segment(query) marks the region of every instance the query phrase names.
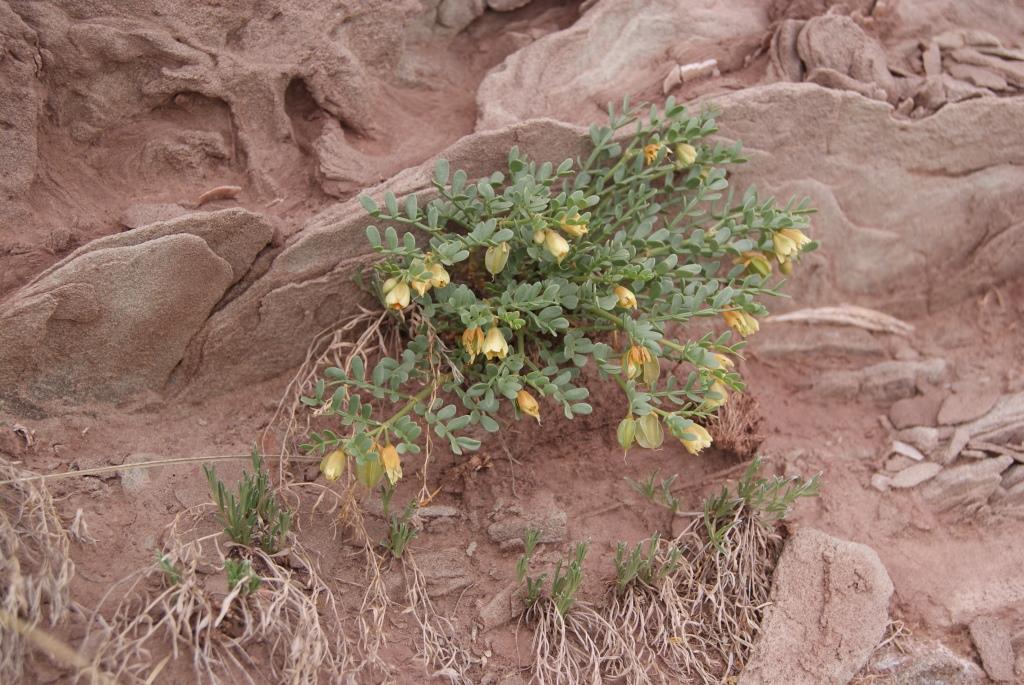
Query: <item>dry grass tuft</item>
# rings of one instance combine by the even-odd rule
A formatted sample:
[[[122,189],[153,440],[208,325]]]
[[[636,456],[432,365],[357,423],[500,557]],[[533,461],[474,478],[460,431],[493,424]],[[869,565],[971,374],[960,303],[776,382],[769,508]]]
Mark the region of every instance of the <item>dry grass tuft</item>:
[[[179,531],[180,515],[169,528],[169,546],[162,559],[112,587],[95,611],[93,625],[102,627],[97,638],[100,645],[97,660],[124,682],[147,682],[152,676],[153,651],[169,646],[174,660],[184,653],[191,659],[197,682],[255,682],[249,673],[259,671],[251,655],[264,653],[275,682],[302,685],[314,683],[325,673],[342,673],[351,670],[350,646],[343,631],[335,597],[306,552],[293,538],[289,547],[272,556],[258,549],[230,545],[224,550],[218,543],[220,533],[197,538],[194,529]],[[259,589],[247,594],[242,583],[229,591],[221,581],[228,558],[247,558],[260,579]],[[98,615],[105,601],[116,592],[120,597],[108,622]]]
[[[66,617],[70,604],[68,588],[75,568],[69,556],[69,538],[55,510],[49,494],[40,481],[22,480],[0,486],[0,610],[5,618],[0,623],[0,682],[21,682],[28,644],[43,647],[35,638],[47,634],[35,628],[40,624],[57,625]],[[0,480],[11,480],[33,476],[0,458]],[[60,662],[59,655],[47,651]]]
[[[563,614],[550,597],[542,596],[527,609],[523,617],[526,622],[534,627],[533,648],[534,659],[533,670],[535,681],[539,685],[570,685],[581,684],[600,685],[606,682],[636,682],[631,677],[644,672],[633,649],[635,645],[620,627],[612,623],[600,612],[586,602],[577,602]]]
[[[733,393],[725,404],[720,407],[717,413],[710,421],[707,427],[712,436],[714,446],[732,455],[737,459],[743,461],[751,459],[757,455],[760,446],[765,439],[761,431],[763,420],[757,400],[747,393]]]

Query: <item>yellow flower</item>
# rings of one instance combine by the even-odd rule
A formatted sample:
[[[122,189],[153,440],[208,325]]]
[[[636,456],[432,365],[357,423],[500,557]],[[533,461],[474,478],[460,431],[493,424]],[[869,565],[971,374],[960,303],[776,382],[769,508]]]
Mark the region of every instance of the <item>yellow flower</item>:
[[[685,429],[684,435],[689,434],[693,438],[681,437],[680,440],[686,450],[695,455],[712,444],[712,439],[708,431],[703,427],[697,424],[693,424]]]
[[[508,242],[502,242],[496,245],[488,247],[485,254],[485,266],[488,272],[493,275],[499,274],[504,268],[507,262],[510,251]]]
[[[617,305],[624,309],[636,309],[638,305],[637,299],[634,293],[626,287],[620,285],[615,287],[613,291],[618,299]]]
[[[800,229],[782,229],[773,233],[773,248],[776,255],[780,262],[787,260],[799,254],[803,247],[811,241]]]
[[[540,422],[540,415],[539,406],[535,398],[525,389],[522,389],[517,392],[516,400],[518,407],[523,413],[535,418]]]
[[[725,404],[728,399],[728,394],[727,387],[719,380],[715,379],[709,389],[712,392],[717,393],[720,397],[716,399],[705,397],[703,404],[707,409],[715,409]]]
[[[481,351],[485,355],[488,360],[505,358],[508,352],[508,346],[503,334],[497,326],[492,326],[487,333]]]
[[[533,235],[533,239],[535,243],[539,245],[544,243],[546,238],[546,231],[542,228],[535,228]]]
[[[545,247],[550,254],[560,263],[569,251],[570,247],[567,241],[561,235],[554,231],[550,230],[546,230],[544,239]]]
[[[404,308],[410,304],[410,290],[408,285],[403,282],[397,282],[386,294],[385,299],[385,303],[388,308],[399,310]]]
[[[637,345],[633,345],[623,354],[622,363],[623,373],[627,379],[632,380],[641,374],[645,364],[651,362],[652,358],[649,350],[645,347]]]
[[[324,456],[320,464],[320,470],[328,481],[335,481],[343,474],[347,459],[344,450],[337,449]]]
[[[482,330],[478,327],[473,327],[465,330],[462,336],[462,343],[464,348],[470,357],[470,364],[474,361],[476,355],[483,353],[484,339],[484,335]]]
[[[643,147],[643,153],[645,161],[648,165],[655,162],[662,147],[659,143],[651,143]]]
[[[441,263],[431,263],[428,267],[432,275],[429,282],[433,287],[440,288],[447,286],[450,282],[450,275]]]
[[[688,167],[694,164],[698,155],[696,148],[688,143],[680,143],[675,146],[675,153],[677,162],[675,166],[682,168]]]
[[[771,272],[771,265],[767,258],[762,252],[744,252],[734,260],[733,264],[742,264],[746,267],[748,271],[759,274],[763,277],[767,277]]]
[[[718,353],[712,353],[712,355],[717,361],[720,367],[728,370],[734,368],[735,364],[733,360],[729,357],[725,355]]]
[[[728,326],[744,337],[751,335],[759,330],[759,323],[755,318],[743,310],[737,309],[733,309],[722,312],[722,315]]]
[[[412,280],[410,286],[422,297],[431,287],[431,282],[427,281],[417,280]]]
[[[383,467],[385,473],[390,483],[395,484],[402,476],[402,470],[400,458],[396,448],[393,445],[389,444],[380,450],[380,461]]]
[[[587,224],[581,221],[578,212],[571,217],[567,217],[560,222],[560,226],[561,230],[572,237],[577,238],[581,237],[588,232],[588,228]]]

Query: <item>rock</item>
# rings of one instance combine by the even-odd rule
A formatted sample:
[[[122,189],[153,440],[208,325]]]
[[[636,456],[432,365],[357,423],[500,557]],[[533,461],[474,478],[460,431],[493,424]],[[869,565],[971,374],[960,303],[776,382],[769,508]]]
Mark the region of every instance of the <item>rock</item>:
[[[538,529],[540,533],[539,541],[543,543],[553,543],[565,540],[567,533],[567,513],[556,505],[553,495],[546,493],[539,493],[523,503],[510,506],[506,509],[498,508],[492,515],[495,520],[488,528],[488,535],[504,549],[509,549],[522,545],[523,537],[527,529]]]
[[[921,452],[926,455],[930,454],[938,448],[939,442],[939,433],[938,429],[930,426],[915,426],[898,431],[896,435],[898,440],[916,448]]]
[[[885,464],[885,470],[891,473],[895,473],[904,470],[918,463],[918,462],[908,457],[901,455],[894,455],[887,460]]]
[[[151,472],[154,468],[134,467],[116,471],[124,491],[129,493],[137,494],[145,490],[152,483]],[[147,453],[138,453],[127,456],[125,463],[134,463],[147,462],[162,459],[162,455]],[[160,471],[158,466],[155,470]]]
[[[1005,490],[999,500],[1005,507],[1019,507],[1024,506],[1024,482],[1019,482],[1009,487],[1002,485],[1000,488]]]
[[[530,0],[487,0],[487,7],[495,11],[502,12],[510,11],[524,7],[532,1]]]
[[[941,461],[944,464],[950,464],[956,459],[970,440],[970,433],[968,429],[962,427],[955,430],[952,436]]]
[[[932,42],[927,49],[923,51],[922,58],[925,75],[929,77],[940,77],[942,72],[941,53],[939,42]]]
[[[1000,474],[1013,463],[1012,457],[1002,456],[946,469],[929,481],[922,489],[923,498],[931,504],[941,513],[958,507],[964,509],[969,513],[984,505],[999,486],[1001,481]]]
[[[892,453],[904,456],[919,462],[924,459],[924,455],[914,447],[910,445],[897,440],[892,442]]]
[[[783,334],[789,327],[778,326],[773,322],[769,324],[778,334],[751,341],[759,356],[778,358],[782,357],[815,355],[826,356],[884,357],[887,349],[881,339],[867,331],[854,328],[822,325],[808,326],[798,326],[799,335]]]
[[[937,415],[944,397],[935,391],[927,394],[897,400],[891,407],[888,415],[894,426],[899,429],[917,426],[932,427],[937,421]]]
[[[833,538],[820,531],[805,528],[797,531],[785,545],[774,575],[770,607],[766,610],[761,633],[756,642],[750,658],[739,678],[739,685],[777,684],[798,685],[817,685],[821,683],[846,683],[862,668],[883,636],[889,620],[888,607],[893,585],[877,554],[867,546]]]
[[[437,20],[440,25],[452,29],[457,32],[463,30],[484,12],[484,0],[442,0],[437,9]]]
[[[889,490],[892,484],[892,478],[888,476],[878,473],[872,475],[870,483],[871,482],[872,487],[881,492]]]
[[[813,380],[813,385],[818,393],[825,397],[849,398],[856,396],[866,396],[872,399],[883,401],[893,401],[913,396],[919,386],[928,383],[937,383],[947,375],[948,369],[946,361],[942,359],[930,359],[921,361],[889,361],[876,364],[854,371],[844,370],[827,372]]]
[[[0,307],[0,383],[40,401],[61,399],[119,401],[138,393],[162,388],[183,357],[187,345],[231,286],[243,276],[259,250],[270,241],[271,227],[257,216],[239,209],[222,212],[192,215],[92,241],[40,275]]]
[[[932,478],[942,471],[942,466],[938,464],[930,462],[924,462],[912,466],[899,472],[892,478],[891,487],[899,489],[904,488],[912,488]]]
[[[959,392],[951,394],[944,400],[938,414],[937,419],[940,425],[953,425],[965,423],[977,419],[986,414],[994,407],[1001,395],[998,391],[981,389],[971,392]]]
[[[492,129],[534,117],[549,116],[583,125],[599,118],[608,99],[619,100],[633,78],[653,73],[664,74],[673,65],[715,58],[724,71],[742,66],[743,58],[768,30],[768,19],[760,0],[720,0],[714,3],[680,3],[673,0],[620,0],[596,3],[568,28],[548,35],[508,56],[502,64],[487,74],[478,88],[478,130]],[[529,98],[516,94],[530,92]]]
[[[1005,79],[1000,75],[982,67],[971,65],[967,65],[954,63],[949,66],[949,72],[953,77],[967,82],[977,87],[991,90],[1002,91],[1007,89],[1008,85]]]
[[[426,581],[427,590],[431,597],[441,597],[466,587],[474,582],[472,567],[464,551],[458,548],[448,548],[435,551],[421,552],[416,555],[416,562]]]
[[[826,85],[850,89],[875,99],[888,100],[895,104],[897,97],[896,84],[888,68],[887,57],[881,45],[874,39],[868,36],[852,18],[837,14],[829,14],[810,19],[800,31],[797,41],[797,51],[807,72],[806,80]]]
[[[489,630],[506,624],[513,620],[522,611],[523,605],[519,590],[520,586],[515,583],[511,583],[500,590],[480,608],[480,617],[484,630]]]
[[[993,681],[1010,683],[1015,682],[1014,663],[1014,654],[1011,642],[1011,626],[1005,622],[991,617],[980,617],[973,620],[969,626],[970,635],[980,656],[985,671]]]
[[[1008,489],[1012,488],[1018,484],[1024,482],[1024,465],[1017,464],[1010,467],[1002,474],[1002,486]]]
[[[137,229],[158,222],[170,220],[189,213],[190,210],[177,204],[169,203],[156,204],[143,204],[133,205],[125,209],[119,218],[119,222],[127,229]]]

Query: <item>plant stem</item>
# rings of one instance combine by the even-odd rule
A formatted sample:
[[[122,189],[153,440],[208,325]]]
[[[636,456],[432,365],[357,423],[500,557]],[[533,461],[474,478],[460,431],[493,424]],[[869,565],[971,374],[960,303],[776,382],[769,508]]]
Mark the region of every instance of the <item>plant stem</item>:
[[[600,317],[614,324],[620,329],[624,329],[624,321],[619,317],[607,312],[596,305],[588,304],[584,304],[583,309],[592,314]],[[662,338],[660,343],[666,347],[685,354],[686,347],[668,339]]]

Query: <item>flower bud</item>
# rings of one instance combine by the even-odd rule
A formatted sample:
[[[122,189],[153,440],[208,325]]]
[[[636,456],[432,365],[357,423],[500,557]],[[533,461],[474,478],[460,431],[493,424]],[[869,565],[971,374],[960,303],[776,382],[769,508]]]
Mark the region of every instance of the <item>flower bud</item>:
[[[482,353],[485,339],[483,331],[478,327],[474,327],[464,330],[462,337],[462,342],[463,346],[470,358],[470,364],[474,361],[476,355]]]
[[[697,424],[693,424],[687,427],[679,439],[686,450],[695,455],[712,444],[712,439],[709,433],[704,427]]]
[[[546,230],[544,236],[545,249],[560,263],[564,257],[568,254],[570,247],[567,241],[559,234],[551,230]]]
[[[388,443],[379,453],[380,461],[385,474],[392,485],[396,483],[402,476],[402,471],[400,457],[395,447]]]
[[[792,274],[793,268],[793,259],[787,259],[785,260],[780,260],[779,264],[779,268],[780,272],[786,275]]]
[[[636,309],[638,305],[637,299],[634,293],[626,287],[619,285],[614,288],[613,292],[618,299],[617,305],[624,309]]]
[[[714,393],[718,396],[714,398],[706,396],[703,401],[703,405],[706,409],[711,410],[716,409],[725,404],[728,399],[728,390],[724,383],[719,380],[715,379],[710,386],[709,391]]]
[[[429,282],[434,288],[442,288],[447,286],[450,282],[450,275],[442,264],[436,262],[429,264],[428,268],[432,275]]]
[[[542,228],[538,228],[534,230],[533,237],[534,242],[539,245],[545,243],[546,231]]]
[[[658,143],[651,143],[643,147],[643,154],[646,164],[653,164],[657,158],[662,146]]]
[[[581,221],[578,212],[571,217],[567,217],[560,222],[560,227],[563,232],[572,237],[577,238],[581,237],[589,232],[587,224]]]
[[[722,315],[727,324],[735,331],[744,337],[751,335],[759,330],[759,324],[755,318],[743,310],[737,309],[732,309],[723,312]]]
[[[487,271],[493,276],[498,274],[504,269],[509,257],[510,249],[508,242],[502,242],[496,245],[488,247],[486,251],[484,260]]]
[[[760,252],[752,251],[750,252],[745,252],[733,261],[737,264],[743,264],[749,272],[758,274],[765,278],[769,276],[771,272],[771,265],[766,256]]]
[[[660,376],[661,367],[660,366],[660,360],[652,355],[651,358],[646,361],[642,364],[642,381],[649,386],[653,386],[657,381]]]
[[[324,475],[327,480],[332,481],[338,480],[344,471],[347,459],[345,452],[341,449],[337,449],[324,456],[320,464],[320,470]]]
[[[539,406],[535,398],[524,388],[518,391],[516,398],[517,405],[522,412],[540,421],[540,415]]]
[[[680,143],[675,146],[676,166],[680,168],[685,168],[693,165],[697,158],[698,154],[695,147],[687,143]]]
[[[728,370],[734,368],[735,364],[731,358],[723,354],[719,353],[711,353],[721,368]]]
[[[397,282],[387,293],[385,297],[385,303],[388,308],[399,310],[404,308],[409,305],[411,296],[409,286],[403,282]]]
[[[789,228],[790,229],[781,229],[775,232],[772,237],[774,251],[780,262],[790,259],[798,255],[803,247],[811,241],[801,230]]]
[[[431,287],[431,283],[428,281],[422,280],[413,280],[410,284],[413,289],[422,297]]]
[[[506,357],[508,352],[508,346],[503,333],[498,326],[492,326],[488,331],[482,347],[482,352],[488,360],[495,359],[502,359]]]

